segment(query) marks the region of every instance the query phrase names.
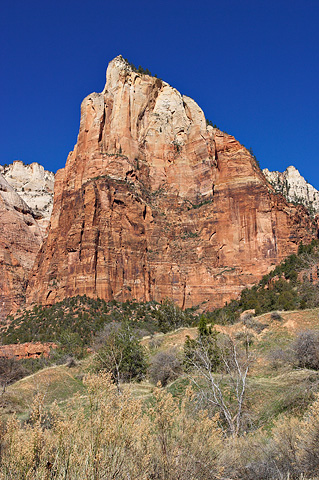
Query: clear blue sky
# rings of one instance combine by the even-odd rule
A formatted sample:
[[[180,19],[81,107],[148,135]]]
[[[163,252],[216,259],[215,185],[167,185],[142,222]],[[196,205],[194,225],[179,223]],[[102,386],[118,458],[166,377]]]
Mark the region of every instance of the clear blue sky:
[[[319,0],[197,0],[134,0],[111,1],[87,0],[2,0],[0,10],[1,69],[0,84],[1,99],[0,120],[0,164],[9,163],[18,158],[28,163],[37,161],[53,172],[64,166],[68,152],[73,149],[78,134],[81,100],[93,91],[102,91],[105,81],[105,72],[108,62],[119,54],[155,73],[183,93],[195,99],[210,120],[222,129],[233,135],[246,146],[252,148],[262,166],[282,171],[291,164],[297,167],[309,182],[319,189],[319,57]]]

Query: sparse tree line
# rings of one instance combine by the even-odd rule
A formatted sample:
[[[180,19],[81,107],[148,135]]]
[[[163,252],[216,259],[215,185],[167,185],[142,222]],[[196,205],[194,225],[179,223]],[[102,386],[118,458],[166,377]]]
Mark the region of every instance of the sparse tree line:
[[[31,310],[19,312],[13,317],[9,315],[7,320],[9,325],[0,329],[2,343],[7,344],[37,341],[42,342],[52,341],[59,344],[68,354],[73,349],[78,357],[83,355],[87,347],[91,346],[96,334],[102,330],[107,324],[119,323],[129,323],[139,336],[160,332],[165,333],[180,327],[198,324],[198,315],[194,309],[181,310],[173,301],[166,299],[160,303],[153,301],[145,303],[133,301],[119,302],[114,300],[107,302],[101,299],[93,299],[84,295],[67,298],[51,306],[34,305]]]

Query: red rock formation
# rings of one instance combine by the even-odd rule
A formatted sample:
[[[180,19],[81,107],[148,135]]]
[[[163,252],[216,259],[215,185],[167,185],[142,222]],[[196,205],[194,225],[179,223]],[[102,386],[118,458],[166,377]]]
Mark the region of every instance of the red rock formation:
[[[37,358],[41,356],[48,358],[51,350],[57,348],[57,345],[51,342],[44,343],[37,342],[33,343],[14,344],[6,345],[0,345],[0,358],[15,358],[19,360],[27,358]]]
[[[79,294],[118,300],[135,299],[144,301],[171,297],[183,307],[205,302],[207,307],[219,306],[238,295],[241,290],[257,281],[287,255],[295,251],[301,238],[305,244],[312,236],[312,224],[304,208],[287,204],[283,197],[275,194],[248,151],[230,135],[206,125],[205,116],[196,103],[159,79],[133,72],[120,56],[110,63],[107,72],[107,81],[103,92],[90,94],[82,103],[80,129],[77,145],[69,155],[65,168],[56,174],[54,206],[49,234],[36,260],[27,293],[28,300],[48,304]]]
[[[42,236],[38,225],[33,217],[30,209],[14,190],[6,181],[0,173],[0,322],[4,319],[9,312],[18,308],[24,300],[27,277],[33,265],[37,253],[40,247],[42,240]]]

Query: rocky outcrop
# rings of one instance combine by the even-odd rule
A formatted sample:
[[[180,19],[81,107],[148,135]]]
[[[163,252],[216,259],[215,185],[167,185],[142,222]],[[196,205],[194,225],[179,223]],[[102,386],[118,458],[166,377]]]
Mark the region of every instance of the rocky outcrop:
[[[49,357],[51,350],[57,348],[57,345],[51,342],[45,343],[36,342],[32,343],[27,343],[20,344],[0,345],[0,358],[14,358],[18,360],[22,359],[31,358],[37,358],[42,356],[46,358]]]
[[[170,297],[184,308],[203,303],[207,309],[218,306],[238,295],[243,288],[255,283],[287,255],[295,251],[301,239],[305,244],[313,235],[313,226],[305,209],[288,204],[282,195],[275,195],[250,153],[233,137],[206,124],[205,115],[196,103],[159,79],[134,72],[120,56],[108,66],[106,84],[103,92],[90,94],[82,103],[80,129],[77,144],[68,157],[66,167],[56,174],[54,204],[49,233],[37,257],[27,291],[28,302],[52,303],[77,294],[119,300],[134,299],[145,301]]]
[[[9,312],[18,308],[24,300],[27,277],[33,265],[37,253],[42,242],[42,234],[30,208],[0,174],[0,285],[0,321],[4,319]]]
[[[43,166],[35,162],[29,165],[25,165],[22,161],[14,161],[11,165],[0,166],[0,172],[8,182],[31,209],[44,235],[50,220],[53,206],[54,177],[53,173],[45,170]]]
[[[263,173],[276,192],[282,193],[289,202],[299,203],[304,205],[312,215],[319,214],[319,192],[301,176],[298,170],[293,166],[289,166],[283,173],[276,171],[269,171],[267,168],[263,169]]]

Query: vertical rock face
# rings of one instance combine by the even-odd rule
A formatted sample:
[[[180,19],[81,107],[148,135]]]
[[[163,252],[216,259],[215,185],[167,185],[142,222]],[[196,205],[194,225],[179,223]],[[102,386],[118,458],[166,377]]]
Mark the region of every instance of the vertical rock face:
[[[0,166],[0,172],[7,181],[31,209],[41,229],[44,233],[49,223],[52,211],[53,205],[54,177],[53,173],[45,170],[42,165],[35,162],[29,165],[25,165],[22,161],[14,161],[12,164],[4,166]]]
[[[301,176],[298,170],[294,166],[289,166],[283,173],[276,171],[271,172],[267,169],[263,169],[263,173],[267,179],[276,191],[282,193],[289,202],[300,203],[304,205],[312,214],[319,214],[319,192]]]
[[[66,167],[56,174],[54,205],[49,234],[38,255],[29,283],[27,294],[28,302],[54,303],[68,296],[83,294],[110,299],[160,300],[168,296],[184,307],[206,302],[207,307],[219,306],[238,295],[241,289],[256,282],[286,255],[296,251],[298,242],[310,240],[313,227],[305,209],[287,204],[283,197],[275,194],[247,150],[231,136],[205,124],[205,115],[196,103],[159,79],[134,72],[120,56],[109,64],[104,92],[90,94],[82,103],[80,129],[77,143],[67,160]]]
[[[42,242],[42,234],[30,208],[0,174],[0,285],[0,321],[3,320],[10,311],[16,309],[24,300],[27,277],[33,265],[34,260]]]

